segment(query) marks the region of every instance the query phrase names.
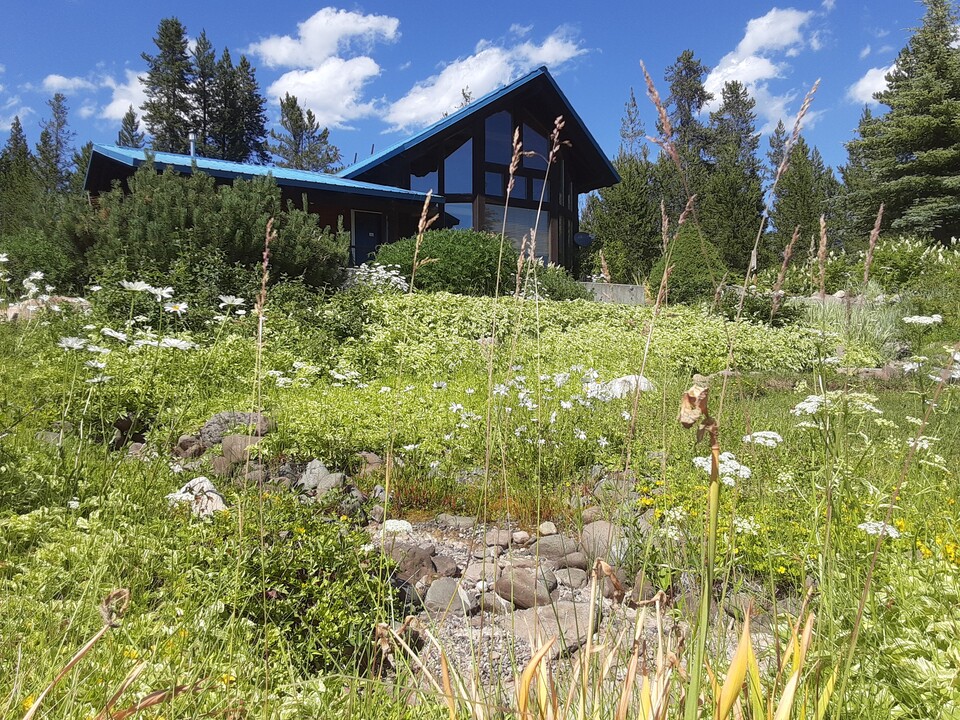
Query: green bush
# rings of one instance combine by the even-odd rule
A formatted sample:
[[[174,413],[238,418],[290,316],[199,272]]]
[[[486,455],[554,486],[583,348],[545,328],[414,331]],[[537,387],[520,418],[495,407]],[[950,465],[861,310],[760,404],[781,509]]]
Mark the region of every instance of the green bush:
[[[535,286],[536,294],[542,298],[553,300],[565,300],[592,299],[591,293],[582,285],[575,280],[563,267],[553,264],[544,265],[538,261],[530,270],[529,283],[528,289],[533,290]]]
[[[495,294],[502,247],[501,290],[507,288],[516,268],[517,254],[508,240],[501,242],[500,236],[479,231],[443,229],[424,232],[418,255],[418,268],[415,275],[415,289],[430,292],[443,291],[468,295],[491,295]],[[398,266],[405,278],[411,279],[417,238],[411,237],[380,247],[376,255],[376,264]]]
[[[62,241],[60,237],[48,234],[38,229],[28,228],[13,234],[0,237],[0,253],[8,254],[9,262],[1,270],[6,270],[10,275],[10,294],[15,296],[24,292],[20,283],[34,271],[44,272],[44,278],[36,282],[41,292],[47,284],[53,286],[55,294],[66,293],[72,288],[79,269],[80,259],[73,246]]]
[[[716,288],[728,273],[717,249],[707,238],[703,237],[697,227],[690,222],[681,227],[676,238],[673,242],[669,262],[673,269],[668,281],[668,296],[672,303],[695,301],[710,298],[714,295]],[[651,271],[648,281],[651,293],[655,295],[660,287],[668,258],[665,254],[657,262]]]
[[[771,318],[773,299],[772,293],[762,291],[753,286],[748,287],[744,296],[742,308],[740,306],[740,298],[743,291],[742,286],[725,286],[722,292],[718,309],[723,316],[732,321],[737,319],[739,312],[739,319],[746,321],[764,323],[779,327],[799,321],[804,315],[804,307],[788,302],[782,302],[778,308],[777,313]]]

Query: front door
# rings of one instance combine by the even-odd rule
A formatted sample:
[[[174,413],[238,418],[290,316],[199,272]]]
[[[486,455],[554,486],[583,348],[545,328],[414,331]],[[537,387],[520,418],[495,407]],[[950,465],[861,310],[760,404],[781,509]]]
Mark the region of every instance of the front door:
[[[370,261],[378,246],[383,243],[382,232],[382,217],[380,213],[360,211],[353,211],[353,261],[354,267]]]

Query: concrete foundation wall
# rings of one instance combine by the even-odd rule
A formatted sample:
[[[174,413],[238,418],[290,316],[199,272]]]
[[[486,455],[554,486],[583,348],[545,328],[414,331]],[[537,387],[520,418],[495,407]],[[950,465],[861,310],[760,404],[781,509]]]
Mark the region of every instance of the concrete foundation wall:
[[[583,282],[583,286],[592,293],[597,301],[610,303],[630,305],[642,305],[646,304],[643,286],[637,285],[605,283]]]

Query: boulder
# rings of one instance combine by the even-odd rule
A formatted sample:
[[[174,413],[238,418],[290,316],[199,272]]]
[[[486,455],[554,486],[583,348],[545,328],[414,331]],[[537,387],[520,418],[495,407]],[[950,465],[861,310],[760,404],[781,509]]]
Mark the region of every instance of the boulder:
[[[585,571],[577,568],[564,568],[556,571],[555,574],[560,585],[573,589],[579,589],[585,587],[588,582],[588,576]]]
[[[436,555],[432,557],[432,561],[436,574],[442,577],[454,578],[459,575],[459,568],[456,562],[452,557],[444,555]]]
[[[512,615],[513,630],[516,636],[530,642],[532,647],[537,648],[544,642],[553,637],[558,638],[545,658],[551,660],[573,653],[585,644],[589,636],[595,631],[600,618],[599,610],[594,616],[594,627],[590,627],[590,607],[588,602],[577,603],[566,601],[562,601],[551,605],[518,611]]]
[[[533,555],[553,560],[558,560],[563,557],[580,549],[576,540],[568,536],[558,534],[541,537],[530,546],[530,550]]]
[[[512,533],[508,530],[501,530],[494,528],[488,531],[485,536],[485,545],[490,546],[496,546],[505,548],[510,546],[512,541]]]
[[[459,616],[468,616],[474,613],[479,607],[477,599],[465,591],[458,580],[448,577],[440,577],[433,581],[427,590],[424,600],[424,607],[429,611],[437,613],[448,613]]]
[[[437,516],[437,522],[441,527],[445,527],[453,529],[470,529],[474,527],[476,523],[476,518],[467,516],[459,516],[442,513]]]
[[[210,418],[202,427],[199,433],[200,442],[207,447],[221,443],[224,437],[231,430],[237,427],[249,428],[249,434],[257,436],[263,436],[276,429],[276,421],[260,413],[225,411],[217,414]]]
[[[500,569],[494,560],[486,562],[473,562],[466,567],[463,573],[463,578],[464,582],[468,587],[472,585],[476,586],[479,582],[483,582],[494,585],[500,573]]]
[[[381,470],[384,464],[382,458],[378,455],[372,452],[357,452],[357,456],[361,459],[362,463],[357,475],[360,477],[364,477],[375,474]]]
[[[553,588],[549,587],[548,579],[544,577],[544,572],[538,573],[535,568],[527,568],[510,567],[503,570],[495,585],[495,591],[501,597],[512,602],[518,608],[524,609],[551,603],[551,592]],[[551,571],[554,589],[556,586],[556,579]]]
[[[558,568],[573,568],[587,571],[590,567],[590,563],[585,553],[577,551],[566,555],[560,558],[556,562]]]
[[[638,606],[640,603],[650,601],[656,596],[657,592],[656,588],[651,584],[642,570],[637,573],[632,591],[629,597],[629,604],[634,607]]]
[[[581,535],[581,544],[583,551],[591,561],[600,558],[611,564],[619,564],[625,559],[627,548],[627,542],[623,529],[619,526],[604,520],[599,520],[584,526]]]
[[[527,531],[514,531],[511,536],[512,544],[522,546],[527,544],[530,540],[530,535]]]
[[[608,575],[603,574],[603,579],[602,594],[604,598],[610,599],[619,602],[623,600],[626,594],[627,584],[627,576],[625,571],[620,568],[613,568],[613,573],[615,580]]]
[[[261,439],[257,436],[233,434],[224,436],[222,440],[222,454],[225,459],[233,465],[235,465],[245,461],[249,455],[249,448],[257,443]]]
[[[223,497],[209,479],[203,475],[188,482],[175,493],[168,494],[166,498],[171,506],[179,504],[188,504],[193,515],[199,517],[210,517],[214,512],[227,510],[227,506]]]
[[[381,505],[378,504],[373,506],[370,510],[370,518],[373,522],[378,523],[384,522],[385,514],[385,508]]]
[[[556,535],[558,531],[556,526],[553,522],[545,521],[539,525],[538,529],[538,533],[541,537],[546,536],[551,536]]]
[[[601,519],[603,519],[604,513],[602,509],[598,506],[591,506],[586,508],[582,511],[581,518],[583,524],[586,525]]]
[[[174,447],[173,454],[177,457],[186,459],[198,457],[204,453],[206,449],[202,444],[198,436],[191,435],[182,435],[178,440],[177,445]]]
[[[222,456],[218,456],[213,459],[212,464],[212,472],[215,476],[225,478],[230,477],[233,471],[234,465],[226,458]]]

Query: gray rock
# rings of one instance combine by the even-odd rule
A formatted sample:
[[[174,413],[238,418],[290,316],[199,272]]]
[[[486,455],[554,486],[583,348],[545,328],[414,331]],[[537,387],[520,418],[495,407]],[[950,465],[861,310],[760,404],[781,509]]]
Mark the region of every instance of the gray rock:
[[[512,602],[518,608],[524,609],[551,603],[551,590],[545,582],[540,577],[534,568],[518,568],[512,567],[504,570],[495,584],[496,593],[501,597]]]
[[[424,599],[424,607],[429,611],[441,613],[448,613],[459,616],[468,616],[474,613],[479,607],[477,600],[463,589],[459,581],[449,577],[439,577],[431,583]]]
[[[494,592],[488,591],[480,594],[479,601],[481,610],[487,612],[498,615],[505,615],[512,614],[514,610],[514,605],[509,601],[502,598]]]
[[[221,443],[225,435],[234,428],[239,427],[249,428],[250,435],[263,436],[276,429],[276,424],[274,420],[260,413],[226,411],[216,414],[205,423],[201,429],[199,435],[201,444],[208,447]]]
[[[470,529],[474,527],[476,523],[476,518],[467,516],[458,516],[444,513],[437,516],[436,520],[439,526],[456,529]]]
[[[226,435],[222,441],[222,455],[230,463],[235,465],[245,461],[249,455],[249,448],[257,443],[260,438],[256,436],[248,435]]]
[[[374,505],[370,511],[370,518],[373,522],[378,523],[382,523],[385,516],[385,508],[381,505]]]
[[[379,502],[383,503],[387,501],[387,493],[384,487],[378,484],[379,485],[375,485],[371,493],[371,497],[375,500]]]
[[[188,504],[193,515],[199,517],[208,517],[218,511],[226,510],[227,506],[223,497],[208,478],[201,476],[188,482],[175,493],[168,494],[166,498],[171,506],[179,504]]]
[[[538,534],[542,537],[547,536],[551,536],[556,535],[558,531],[556,526],[553,522],[545,521],[539,525],[538,530]]]
[[[617,581],[615,583],[609,575],[603,574],[603,579],[602,594],[604,598],[611,599],[618,602],[622,601],[625,596],[627,588],[627,576],[625,571],[620,568],[612,568]]]
[[[473,562],[466,567],[463,573],[463,577],[464,583],[468,586],[474,586],[478,583],[483,582],[493,585],[496,581],[500,573],[500,569],[495,561],[489,561],[487,562]]]
[[[579,551],[571,553],[560,558],[556,561],[558,568],[573,568],[587,571],[590,567],[590,563],[585,553]]]
[[[595,625],[590,627],[590,608],[587,602],[577,603],[565,601],[550,605],[515,612],[511,618],[515,635],[531,643],[531,647],[540,647],[541,641],[546,641],[555,636],[557,640],[546,657],[551,660],[574,652],[585,644],[589,636],[595,631],[600,618],[599,610],[594,615]]]
[[[526,545],[530,540],[530,534],[527,532],[522,530],[513,532],[511,538],[513,544],[521,546]]]
[[[512,533],[508,530],[501,530],[494,528],[488,531],[485,536],[485,545],[490,546],[509,547],[512,541]]]
[[[541,537],[530,546],[530,550],[533,555],[553,560],[558,560],[563,557],[580,549],[577,541],[568,536],[562,535],[552,535]]]
[[[257,464],[244,474],[244,482],[250,485],[255,485],[259,486],[264,484],[269,478],[269,471],[265,466]]]
[[[502,553],[504,549],[497,545],[487,546],[483,545],[477,545],[473,550],[472,554],[475,559],[480,560],[487,558],[498,558]]]
[[[315,459],[308,464],[297,485],[305,491],[312,493],[319,499],[333,492],[343,490],[345,482],[345,474],[337,472],[330,472],[323,463]]]
[[[602,509],[598,506],[591,506],[583,510],[581,517],[583,524],[586,525],[601,519],[603,519],[604,514]]]
[[[605,560],[611,564],[619,564],[624,560],[627,550],[627,542],[624,532],[619,526],[604,520],[599,520],[584,526],[581,536],[581,545],[588,558],[592,560],[599,558]]]
[[[432,561],[436,574],[442,577],[454,578],[459,575],[459,568],[455,560],[451,557],[444,555],[436,555],[432,557]]]
[[[222,456],[218,456],[213,459],[212,464],[212,473],[218,477],[226,478],[231,476],[235,465],[226,458]]]
[[[361,452],[356,455],[362,459],[362,465],[358,473],[358,477],[365,477],[379,472],[382,468],[384,463],[381,457],[372,452]]]
[[[579,589],[585,587],[588,582],[588,578],[587,573],[583,570],[575,568],[564,568],[556,571],[556,576],[560,585],[574,589]]]
[[[181,458],[193,458],[198,457],[204,453],[206,449],[202,444],[198,436],[191,435],[181,435],[173,452],[174,455]]]
[[[646,577],[642,570],[637,573],[632,591],[629,598],[629,604],[635,607],[640,603],[651,600],[656,596],[657,592],[656,588],[652,585]]]

